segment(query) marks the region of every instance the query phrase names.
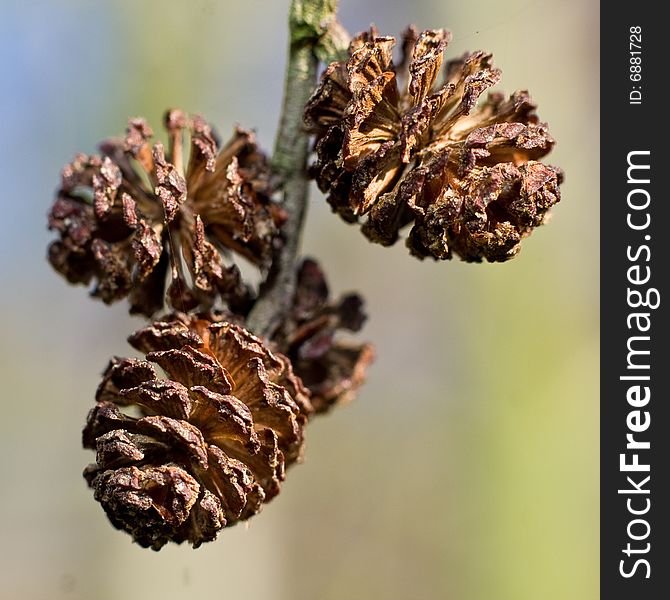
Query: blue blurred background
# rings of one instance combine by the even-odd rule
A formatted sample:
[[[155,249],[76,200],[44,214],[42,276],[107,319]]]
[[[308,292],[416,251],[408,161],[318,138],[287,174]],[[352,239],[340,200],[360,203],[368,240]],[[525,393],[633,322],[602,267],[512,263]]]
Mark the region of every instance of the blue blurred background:
[[[366,296],[370,318],[363,335],[377,345],[378,359],[357,402],[309,425],[305,463],[290,470],[282,494],[248,525],[224,531],[216,542],[193,552],[189,547],[167,547],[158,554],[140,548],[110,526],[79,474],[93,455],[80,449],[80,431],[101,371],[110,356],[127,354],[126,335],[142,323],[126,315],[123,303],[111,308],[87,299],[85,289],[68,287],[46,263],[46,214],[63,165],[77,152],[93,152],[99,140],[122,133],[128,116],[145,115],[157,130],[165,107],[203,113],[224,136],[237,123],[257,129],[260,143],[271,148],[281,99],[288,0],[95,1],[69,0],[24,2],[3,0],[0,27],[0,112],[5,141],[0,147],[3,191],[0,242],[1,306],[4,324],[0,344],[3,414],[0,424],[0,597],[9,599],[76,598],[87,600],[196,597],[293,600],[538,600],[590,600],[598,596],[598,251],[599,2],[527,0],[450,2],[433,0],[393,3],[382,0],[341,0],[341,20],[352,33],[375,23],[382,34],[397,35],[410,21],[421,27],[447,27],[454,32],[451,55],[481,48],[492,51],[503,74],[500,90],[530,89],[559,144],[548,161],[564,168],[568,177],[551,223],[528,238],[518,259],[504,265],[417,262],[401,244],[389,250],[368,244],[360,233],[332,216],[321,196],[313,190],[304,248],[328,267],[333,293],[358,288]]]

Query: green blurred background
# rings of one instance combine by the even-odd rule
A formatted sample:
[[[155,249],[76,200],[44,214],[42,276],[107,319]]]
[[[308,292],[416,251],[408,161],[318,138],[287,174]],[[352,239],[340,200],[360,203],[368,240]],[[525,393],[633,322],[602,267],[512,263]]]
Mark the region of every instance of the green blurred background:
[[[13,599],[216,598],[298,600],[589,600],[598,597],[598,249],[599,5],[595,0],[533,1],[341,0],[341,21],[354,32],[375,22],[383,34],[397,34],[411,21],[423,28],[445,26],[454,32],[451,55],[482,48],[493,51],[503,75],[500,90],[530,89],[558,144],[549,161],[566,169],[567,179],[550,225],[534,233],[517,259],[504,265],[417,262],[400,245],[390,250],[368,244],[358,232],[332,216],[318,192],[313,192],[304,249],[327,265],[333,293],[357,288],[366,296],[370,318],[363,335],[377,345],[378,359],[357,402],[309,425],[305,463],[290,470],[282,494],[246,526],[234,527],[200,550],[174,546],[153,554],[110,526],[79,474],[93,455],[80,449],[80,429],[108,357],[128,353],[125,336],[142,323],[125,315],[124,304],[110,308],[87,299],[85,289],[68,287],[46,264],[46,215],[61,168],[77,151],[92,152],[100,139],[123,132],[127,116],[145,115],[157,128],[164,108],[176,106],[205,115],[225,135],[236,123],[255,128],[264,147],[271,147],[281,99],[288,0],[95,1],[87,0],[19,2],[3,0],[0,28],[0,112],[5,141],[0,147],[3,190],[0,243],[3,327],[0,349],[3,408],[0,431],[0,598]]]

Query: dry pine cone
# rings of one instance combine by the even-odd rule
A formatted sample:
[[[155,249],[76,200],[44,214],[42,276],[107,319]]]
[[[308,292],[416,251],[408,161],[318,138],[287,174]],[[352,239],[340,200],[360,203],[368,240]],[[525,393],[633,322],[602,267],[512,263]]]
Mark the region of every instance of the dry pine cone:
[[[283,211],[270,199],[269,170],[266,157],[258,150],[252,133],[238,128],[229,142],[221,149],[209,125],[199,116],[190,118],[178,110],[170,110],[165,117],[168,139],[167,153],[161,142],[151,145],[152,130],[143,119],[130,119],[126,139],[110,139],[100,146],[101,156],[79,155],[63,169],[61,186],[49,215],[49,228],[59,232],[60,238],[49,246],[49,259],[53,267],[70,282],[87,284],[96,280],[92,295],[109,303],[129,296],[131,312],[151,316],[164,307],[167,272],[171,269],[171,284],[167,291],[168,303],[178,310],[209,309],[220,295],[237,312],[244,313],[250,303],[250,292],[243,283],[237,266],[223,259],[233,251],[263,269],[269,268],[279,237],[279,228],[285,218]],[[186,133],[190,134],[190,151],[187,163],[184,154]]]
[[[285,469],[301,457],[304,426],[312,410],[307,394],[286,356],[270,352],[261,341],[239,325],[180,314],[134,333],[128,341],[146,355],[146,359],[113,359],[109,365],[97,393],[97,404],[89,414],[83,437],[84,447],[96,450],[96,463],[86,469],[85,476],[113,525],[130,533],[138,544],[158,550],[169,541],[191,543],[195,547],[215,538],[219,530],[258,513],[263,504],[278,494]],[[154,364],[166,373],[168,378],[160,378]]]
[[[330,301],[328,284],[319,265],[313,259],[305,259],[298,268],[296,289],[290,314],[285,320],[275,342],[291,360],[293,367],[311,393],[311,403],[316,412],[323,413],[336,405],[346,404],[352,400],[365,380],[367,370],[374,359],[374,351],[371,344],[338,339],[342,331],[359,332],[367,317],[363,311],[363,298],[354,293],[344,295],[336,302]]]
[[[481,93],[498,82],[501,72],[493,67],[491,54],[478,51],[447,63],[442,84],[436,84],[442,68],[443,55],[452,34],[444,30],[427,30],[420,34],[412,27],[404,33],[401,62],[395,66],[392,59],[393,37],[379,37],[374,28],[351,41],[349,61],[331,63],[306,108],[305,121],[310,131],[316,135],[317,161],[311,171],[334,210],[350,223],[366,217],[362,231],[373,241],[389,246],[398,239],[399,228],[414,223],[407,242],[412,253],[420,258],[451,259],[453,252],[466,261],[506,261],[517,254],[522,239],[543,222],[549,208],[558,202],[562,171],[536,161],[550,151],[555,142],[534,112],[535,106],[526,91],[517,91],[507,101],[501,93],[490,93],[486,102],[476,105]]]

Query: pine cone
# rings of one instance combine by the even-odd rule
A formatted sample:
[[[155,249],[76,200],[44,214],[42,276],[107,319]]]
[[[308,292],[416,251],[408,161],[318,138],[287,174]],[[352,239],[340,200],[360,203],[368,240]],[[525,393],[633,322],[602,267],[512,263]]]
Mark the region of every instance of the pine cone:
[[[501,93],[491,93],[483,104],[476,106],[480,94],[498,82],[501,72],[492,66],[492,55],[479,50],[447,63],[442,85],[436,85],[450,33],[444,30],[429,30],[419,34],[411,27],[403,35],[403,58],[396,67],[391,59],[395,38],[378,36],[374,28],[351,41],[349,61],[331,63],[306,108],[305,121],[310,131],[316,135],[317,161],[310,170],[335,211],[349,223],[366,216],[362,230],[370,240],[386,245],[396,243],[401,227],[414,223],[407,242],[411,252],[419,258],[450,259],[453,252],[466,261],[507,261],[519,251],[521,240],[543,222],[549,208],[560,200],[561,170],[536,161],[550,151],[555,142],[534,112],[536,107],[525,90],[516,92],[506,101]]]
[[[199,116],[189,118],[179,110],[170,110],[164,118],[169,140],[167,155],[161,142],[150,145],[152,130],[143,119],[131,119],[125,140],[113,139],[102,143],[100,156],[79,155],[63,169],[61,186],[49,215],[49,228],[59,232],[60,238],[49,246],[49,261],[69,282],[87,284],[96,279],[92,295],[108,303],[130,296],[130,312],[150,316],[163,308],[168,268],[172,270],[167,303],[179,310],[211,307],[219,295],[241,314],[250,305],[250,292],[242,283],[238,267],[223,260],[231,252],[241,255],[262,269],[268,268],[279,239],[279,228],[285,218],[283,211],[270,199],[269,168],[265,156],[258,150],[252,132],[237,128],[233,137],[221,150],[209,125]],[[190,155],[186,165],[184,155],[184,132],[190,133]]]
[[[158,550],[169,541],[192,543],[194,547],[215,538],[219,530],[258,513],[263,505],[279,493],[286,468],[301,458],[304,426],[312,410],[308,395],[286,356],[270,352],[261,341],[239,325],[180,314],[134,333],[128,341],[146,355],[146,360],[114,358],[107,368],[83,433],[84,447],[97,450],[96,463],[88,467],[84,474],[113,525],[130,533],[138,544]],[[160,378],[154,364],[166,373],[168,378]]]
[[[335,303],[329,302],[329,289],[323,272],[314,260],[305,259],[298,268],[297,285],[290,316],[286,319],[276,341],[277,345],[290,358],[295,370],[311,393],[311,403],[316,412],[323,413],[335,405],[346,404],[354,398],[359,388],[365,381],[367,369],[374,359],[373,345],[366,343],[356,343],[338,339],[340,331],[358,332],[367,318],[363,310],[363,299],[357,294],[346,294]]]

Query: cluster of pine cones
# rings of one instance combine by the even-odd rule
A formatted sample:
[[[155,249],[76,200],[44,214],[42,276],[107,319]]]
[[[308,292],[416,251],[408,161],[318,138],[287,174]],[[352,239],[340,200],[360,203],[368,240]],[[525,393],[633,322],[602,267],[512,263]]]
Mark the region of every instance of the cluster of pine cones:
[[[89,285],[92,296],[109,303],[128,298],[130,313],[144,315],[151,324],[131,335],[128,342],[145,358],[113,358],[106,369],[84,429],[83,446],[96,451],[96,460],[83,474],[114,526],[129,532],[138,544],[158,550],[169,541],[197,546],[215,538],[220,529],[251,517],[279,492],[287,468],[302,458],[305,425],[312,416],[353,398],[374,356],[371,345],[343,339],[341,333],[359,331],[365,320],[362,298],[353,293],[332,301],[323,271],[315,261],[305,258],[295,266],[296,284],[289,311],[272,334],[261,340],[245,323],[261,292],[246,282],[238,265],[245,260],[267,278],[286,240],[282,228],[288,215],[275,199],[277,181],[252,132],[238,128],[224,145],[203,118],[172,109],[166,113],[167,146],[153,141],[153,131],[143,119],[130,119],[125,137],[103,141],[96,156],[78,155],[62,171],[61,183],[49,214],[49,228],[59,233],[47,251],[50,263],[69,283]],[[450,34],[442,29],[419,32],[410,27],[403,35],[400,61],[393,63],[394,38],[380,37],[374,29],[353,38],[348,61],[330,63],[305,111],[305,126],[315,137],[316,160],[309,170],[335,212],[348,222],[360,222],[369,240],[388,245],[398,240],[400,229],[412,225],[406,244],[420,258],[504,261],[517,254],[522,239],[545,220],[549,208],[559,200],[560,169],[537,162],[554,144],[525,90],[506,98],[497,92],[478,105],[478,97],[501,77],[487,53],[475,52],[441,65]]]

